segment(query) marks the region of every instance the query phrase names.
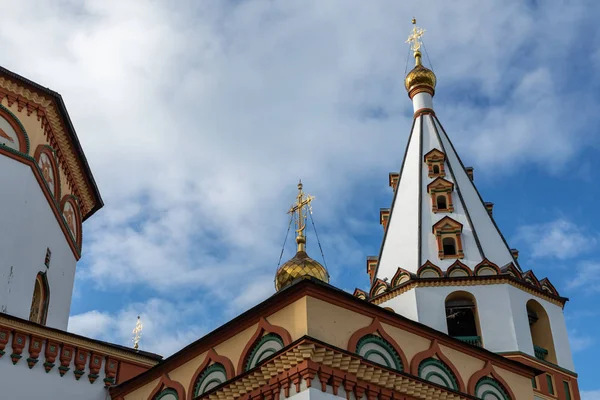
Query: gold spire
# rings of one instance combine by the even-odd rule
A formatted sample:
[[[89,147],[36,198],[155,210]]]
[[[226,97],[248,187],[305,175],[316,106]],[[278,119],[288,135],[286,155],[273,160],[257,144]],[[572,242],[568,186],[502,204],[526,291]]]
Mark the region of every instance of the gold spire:
[[[299,279],[316,279],[328,283],[329,281],[329,276],[325,268],[318,262],[310,258],[306,252],[306,240],[305,233],[307,216],[311,209],[311,203],[314,197],[304,193],[301,180],[298,184],[298,194],[296,198],[296,202],[287,213],[295,215],[296,231],[297,252],[294,257],[285,263],[278,269],[275,279],[275,286],[278,291],[290,285],[295,281]]]
[[[139,317],[138,315],[137,320],[135,327],[132,332],[134,336],[132,340],[134,344],[134,349],[138,349],[139,348],[139,344],[141,337],[143,326],[141,322],[140,315]]]
[[[304,232],[306,227],[307,212],[311,212],[310,205],[314,197],[304,193],[303,190],[301,179],[298,184],[298,189],[297,202],[292,206],[288,212],[290,214],[295,214],[296,233],[297,233],[296,241],[298,246],[296,251],[305,251],[306,240]]]
[[[416,26],[416,18],[412,19],[413,28],[406,42],[410,44],[415,60],[415,66],[405,78],[405,87],[411,98],[416,94],[424,91],[429,93],[433,96],[436,84],[436,76],[432,71],[422,65],[422,55],[420,50],[422,43],[422,37],[426,30]]]

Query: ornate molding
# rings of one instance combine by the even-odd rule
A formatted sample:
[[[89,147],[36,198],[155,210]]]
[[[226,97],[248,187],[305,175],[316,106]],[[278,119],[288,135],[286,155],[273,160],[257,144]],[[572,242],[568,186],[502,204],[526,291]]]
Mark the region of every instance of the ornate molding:
[[[367,326],[356,331],[350,338],[348,343],[347,350],[353,353],[356,351],[359,340],[366,335],[371,334],[377,333],[391,345],[394,349],[400,358],[402,363],[402,368],[405,372],[409,367],[406,356],[400,347],[396,342],[391,336],[387,334],[378,318],[374,318],[371,324]]]
[[[188,390],[188,400],[193,400],[194,396],[194,388],[198,379],[204,370],[213,363],[218,363],[222,365],[225,369],[226,376],[228,380],[233,378],[235,375],[233,364],[230,359],[224,356],[218,355],[215,350],[211,348],[208,352],[203,362],[198,368],[191,379],[190,384]],[[179,400],[186,399],[184,397]]]
[[[176,391],[178,399],[182,400],[186,398],[185,390],[182,384],[169,378],[168,374],[163,374],[160,380],[148,398],[148,400],[152,400],[156,398],[156,397],[161,391],[165,389],[170,388]],[[118,400],[122,397],[117,397]]]
[[[461,377],[458,371],[452,362],[444,355],[439,346],[439,343],[437,339],[434,339],[431,343],[430,348],[417,354],[412,358],[410,366],[410,372],[414,375],[419,376],[419,367],[422,361],[435,356],[448,367],[451,371],[455,378],[460,392],[466,392],[466,388],[464,382]]]
[[[502,377],[495,371],[494,367],[491,362],[492,361],[487,361],[484,367],[480,370],[476,372],[470,377],[468,385],[468,394],[475,395],[476,386],[479,380],[487,376],[491,376],[498,382],[502,385],[502,387],[506,392],[512,400],[516,400],[517,398]]]

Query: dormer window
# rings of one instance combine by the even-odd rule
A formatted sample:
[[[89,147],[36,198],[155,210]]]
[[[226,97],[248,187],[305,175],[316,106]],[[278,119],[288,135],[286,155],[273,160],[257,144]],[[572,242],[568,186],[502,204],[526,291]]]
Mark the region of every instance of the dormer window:
[[[461,232],[462,234],[462,224],[448,217],[444,217],[434,225],[432,229],[438,245],[438,255],[440,259],[464,258],[464,253],[462,247]]]
[[[433,149],[424,156],[424,160],[428,167],[428,175],[430,178],[445,177],[444,161],[445,163],[445,154],[441,151],[437,149]]]
[[[454,185],[453,183],[442,178],[437,178],[427,186],[428,193],[430,194],[432,201],[432,210],[434,213],[443,212],[453,212],[452,193]]]

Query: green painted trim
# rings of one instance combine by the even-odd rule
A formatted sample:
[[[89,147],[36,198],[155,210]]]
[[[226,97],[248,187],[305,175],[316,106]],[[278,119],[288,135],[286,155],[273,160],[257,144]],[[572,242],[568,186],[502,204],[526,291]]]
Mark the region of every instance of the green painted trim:
[[[444,384],[442,385],[448,388],[452,388],[452,381],[446,378],[448,378],[449,377],[443,375],[436,371],[429,372],[425,377],[421,377],[424,379],[428,381],[433,381],[429,378],[433,377],[437,377],[442,380]]]
[[[226,371],[223,365],[219,363],[215,363],[207,367],[198,377],[194,386],[193,392],[195,397],[200,396],[200,389],[206,379],[214,372],[222,372],[227,377]],[[211,383],[217,381],[220,383],[224,383],[217,379],[212,379],[207,383]]]
[[[261,346],[268,342],[273,341],[277,342],[283,349],[284,343],[282,338],[278,334],[270,333],[263,336],[253,347],[247,358],[246,364],[244,370],[247,371],[255,367],[258,363],[253,360],[258,360],[265,352],[271,350],[275,353],[276,352],[275,348],[269,348],[265,350],[259,354],[257,354]]]
[[[374,349],[366,352],[363,357],[366,359],[369,359],[369,355],[370,356],[374,354],[380,356],[385,362],[385,366],[389,368],[394,368],[394,365],[390,365],[386,356],[390,357],[390,354],[385,354],[378,350],[374,350]]]
[[[486,397],[487,395],[491,395],[495,398],[499,400],[504,400],[500,398],[499,398],[497,394],[495,392],[488,390],[483,393],[481,397],[482,399]]]
[[[475,390],[475,394],[477,395],[477,393],[481,385],[488,384],[492,386],[496,389],[503,395],[503,399],[499,399],[502,400],[510,400],[510,398],[506,392],[499,383],[495,380],[491,378],[487,377],[483,377],[477,382]],[[486,391],[485,393],[484,391],[482,398],[487,394],[491,393],[494,394],[492,392]]]
[[[552,378],[550,374],[546,374],[546,378],[547,382],[548,392],[552,395],[554,395],[555,394],[554,385]]]
[[[399,371],[403,371],[403,367],[402,362],[400,357],[396,351],[393,346],[384,339],[382,337],[371,334],[369,334],[362,337],[357,343],[356,350],[355,352],[360,355],[360,351],[363,346],[367,344],[372,343],[376,344],[382,347],[391,357],[394,361],[395,365],[387,367],[393,368]],[[366,358],[366,355],[361,357]]]
[[[30,143],[27,132],[21,122],[12,111],[6,107],[0,104],[0,109],[1,109],[6,112],[13,118],[20,128],[25,138],[26,146],[26,154],[29,154],[30,150]],[[17,152],[21,155],[23,153]]]
[[[175,396],[175,398],[179,400],[177,393],[174,389],[170,388],[168,388],[158,393],[153,400],[158,400],[166,396],[167,395],[171,395]]]
[[[457,380],[454,374],[446,364],[439,360],[434,358],[429,358],[424,360],[419,364],[418,371],[418,376],[426,380],[429,380],[428,377],[435,373],[431,371],[427,376],[423,377],[422,374],[423,370],[428,366],[432,365],[437,367],[446,373],[450,381],[446,386],[452,389],[458,390]],[[436,374],[441,377],[439,378],[444,378],[438,373]],[[447,379],[442,379],[445,381]]]

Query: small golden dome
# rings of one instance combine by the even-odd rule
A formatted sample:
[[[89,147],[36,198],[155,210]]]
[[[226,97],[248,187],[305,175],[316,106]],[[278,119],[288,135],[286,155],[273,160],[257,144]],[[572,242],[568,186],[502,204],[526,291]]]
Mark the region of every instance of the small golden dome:
[[[415,94],[414,89],[421,89],[428,92],[433,96],[436,84],[436,76],[432,71],[421,64],[421,56],[420,52],[415,52],[416,66],[408,73],[405,79],[405,87],[411,98]]]
[[[290,285],[297,279],[317,279],[327,283],[329,282],[329,276],[325,268],[318,262],[310,258],[305,251],[299,250],[294,257],[282,265],[278,270],[276,274],[275,283],[276,290],[278,291]]]

